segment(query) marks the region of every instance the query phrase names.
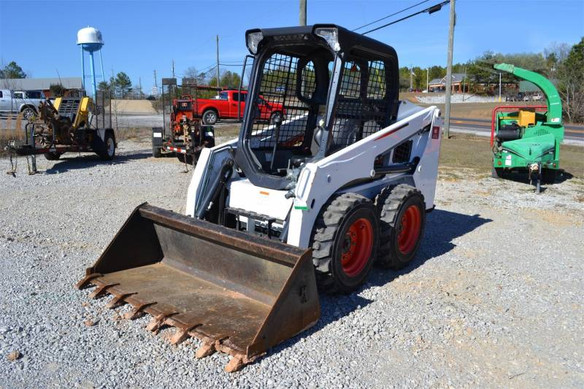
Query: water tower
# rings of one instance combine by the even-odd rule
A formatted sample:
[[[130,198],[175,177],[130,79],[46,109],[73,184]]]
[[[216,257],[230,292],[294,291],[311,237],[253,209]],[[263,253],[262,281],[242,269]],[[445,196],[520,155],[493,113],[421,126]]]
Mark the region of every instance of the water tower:
[[[85,52],[89,53],[90,71],[92,86],[92,96],[95,100],[97,93],[97,89],[94,59],[94,53],[99,51],[102,78],[104,77],[103,64],[101,53],[101,49],[104,44],[101,33],[97,28],[87,26],[89,27],[80,29],[77,34],[77,44],[81,49],[82,77],[82,83],[84,90],[86,77],[85,68]]]

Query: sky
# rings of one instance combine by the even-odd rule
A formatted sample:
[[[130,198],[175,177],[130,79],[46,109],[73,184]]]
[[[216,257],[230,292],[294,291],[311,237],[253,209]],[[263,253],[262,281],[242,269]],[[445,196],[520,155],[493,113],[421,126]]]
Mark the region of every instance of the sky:
[[[221,70],[241,71],[241,66],[227,66],[241,64],[247,52],[244,35],[247,29],[298,25],[299,0],[177,1],[122,0],[114,1],[92,1],[88,0],[16,1],[0,0],[0,67],[14,61],[31,77],[76,77],[82,74],[79,48],[75,45],[77,31],[87,25],[101,30],[105,44],[102,50],[105,78],[122,71],[129,75],[135,86],[141,81],[144,93],[148,94],[154,84],[154,70],[157,71],[159,86],[161,77],[171,77],[173,62],[176,77],[181,78],[190,66],[202,71],[212,68],[216,61],[216,34],[219,40]],[[584,35],[584,0],[456,0],[457,20],[454,41],[454,62],[466,62],[488,51],[507,53],[541,52],[556,43],[576,44]],[[401,66],[446,66],[449,11],[447,4],[442,10],[431,15],[425,13],[368,35],[396,48]],[[334,23],[351,30],[420,2],[420,0],[308,0],[307,24]],[[441,0],[431,0],[417,7],[379,23],[383,24],[435,4]]]

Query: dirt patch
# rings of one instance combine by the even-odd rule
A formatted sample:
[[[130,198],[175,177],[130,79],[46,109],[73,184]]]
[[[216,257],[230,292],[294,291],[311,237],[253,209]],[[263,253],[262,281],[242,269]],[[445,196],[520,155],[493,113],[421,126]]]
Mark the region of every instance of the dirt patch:
[[[557,209],[536,209],[528,212],[527,217],[541,220],[542,223],[548,224],[554,226],[566,227],[570,226],[579,227],[583,225],[582,221],[583,215],[581,214],[568,214]]]
[[[116,110],[119,114],[157,114],[156,110],[152,107],[152,102],[148,100],[112,100],[112,110]]]

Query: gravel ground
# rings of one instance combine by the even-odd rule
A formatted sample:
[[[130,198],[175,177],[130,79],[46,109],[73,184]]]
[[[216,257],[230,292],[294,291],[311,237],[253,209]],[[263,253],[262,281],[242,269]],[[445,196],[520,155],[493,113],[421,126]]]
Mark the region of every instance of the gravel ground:
[[[467,171],[442,168],[437,193],[437,209],[429,215],[420,255],[411,267],[400,272],[374,270],[367,284],[354,295],[338,297],[321,296],[322,318],[315,327],[275,348],[266,356],[236,374],[223,373],[228,356],[218,353],[199,361],[193,357],[199,341],[191,339],[175,347],[166,340],[173,330],[164,330],[156,337],[144,329],[149,318],[127,321],[119,318],[126,307],[114,311],[104,308],[109,299],[88,300],[89,291],[76,291],[72,285],[83,276],[85,268],[93,263],[135,206],[145,202],[182,212],[190,175],[174,158],[152,160],[148,143],[121,142],[120,158],[105,164],[92,155],[66,157],[64,161],[50,162],[39,157],[40,175],[28,176],[22,159],[16,177],[0,174],[0,372],[0,388],[91,387],[119,388],[230,387],[584,387],[583,278],[584,180],[573,178],[549,187],[539,196],[525,183],[501,181]],[[8,161],[3,159],[0,164],[7,171]]]

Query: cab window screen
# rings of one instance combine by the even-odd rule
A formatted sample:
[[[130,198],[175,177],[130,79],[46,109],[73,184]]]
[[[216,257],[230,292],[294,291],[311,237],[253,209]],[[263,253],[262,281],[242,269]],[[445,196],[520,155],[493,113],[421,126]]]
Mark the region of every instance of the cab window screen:
[[[259,96],[253,103],[252,116],[253,114],[252,148],[273,148],[277,136],[278,148],[295,148],[303,145],[307,124],[307,119],[309,108],[308,104],[300,101],[296,96],[296,86],[299,57],[274,52],[265,62],[261,74],[261,80]],[[307,77],[307,81],[301,80],[308,92],[314,84],[310,71],[305,69],[301,74]],[[279,133],[276,133],[275,122],[278,116],[283,119]]]

